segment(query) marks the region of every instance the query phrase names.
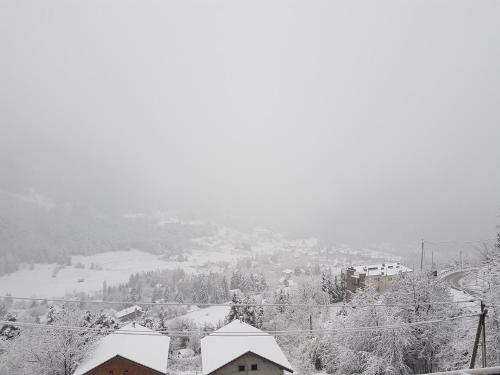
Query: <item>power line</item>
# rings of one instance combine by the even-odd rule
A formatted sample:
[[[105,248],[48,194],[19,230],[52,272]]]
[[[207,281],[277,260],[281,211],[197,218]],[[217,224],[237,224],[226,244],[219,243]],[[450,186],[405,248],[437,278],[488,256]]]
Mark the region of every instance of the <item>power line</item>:
[[[407,307],[409,304],[374,304],[352,305],[300,303],[259,303],[240,303],[236,304],[230,303],[200,303],[192,302],[188,303],[182,302],[142,302],[120,301],[88,300],[63,299],[59,298],[42,298],[30,297],[0,296],[0,298],[23,301],[42,302],[74,303],[85,304],[130,305],[131,304],[135,305],[150,306],[193,306],[191,305],[206,307],[222,306],[231,307],[286,307],[331,308],[336,308],[340,309],[349,308],[388,307]],[[448,301],[435,301],[423,302],[417,301],[419,305],[445,305],[476,302],[480,301],[477,299],[466,299],[468,300]]]
[[[251,336],[258,337],[264,337],[269,335],[276,336],[305,335],[303,336],[339,333],[346,332],[363,332],[405,328],[423,325],[430,325],[462,319],[478,317],[481,314],[472,314],[447,318],[407,323],[378,326],[351,327],[319,329],[313,330],[287,330],[263,331],[260,333],[252,333],[240,331],[228,332],[217,332],[205,330],[172,330],[164,329],[152,332],[141,330],[122,330],[103,329],[88,327],[53,325],[25,322],[16,322],[0,320],[0,324],[7,324],[21,327],[63,331],[89,332],[118,334],[122,335],[157,336],[162,332],[170,336],[184,336],[194,334],[209,334],[214,336],[235,337],[247,337]]]
[[[489,238],[487,239],[470,240],[462,241],[453,240],[449,241],[435,241],[423,240],[424,243],[435,245],[440,245],[440,244],[444,245],[449,244],[451,245],[456,244],[468,244],[481,243],[490,241],[494,241],[497,239],[493,238]]]

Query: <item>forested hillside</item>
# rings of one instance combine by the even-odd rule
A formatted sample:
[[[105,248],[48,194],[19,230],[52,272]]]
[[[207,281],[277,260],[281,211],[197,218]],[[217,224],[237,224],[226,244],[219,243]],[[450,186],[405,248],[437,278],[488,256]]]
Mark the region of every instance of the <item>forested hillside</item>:
[[[33,194],[28,197],[0,192],[0,275],[16,271],[21,263],[69,263],[71,255],[81,254],[88,255],[106,251],[124,250],[136,248],[155,253],[179,253],[194,238],[209,234],[214,229],[209,225],[200,223],[192,224],[177,222],[158,222],[157,218],[138,215],[132,216],[105,213],[89,207],[53,204],[39,196]]]

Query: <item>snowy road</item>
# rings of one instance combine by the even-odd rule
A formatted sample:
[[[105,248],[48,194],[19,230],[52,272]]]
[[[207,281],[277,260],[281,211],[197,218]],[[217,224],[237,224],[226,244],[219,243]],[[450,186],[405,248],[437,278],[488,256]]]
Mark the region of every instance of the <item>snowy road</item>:
[[[465,270],[457,271],[446,275],[443,279],[449,283],[452,288],[465,293],[473,297],[480,297],[480,292],[475,288],[467,283],[467,278],[471,273],[475,271],[475,269],[469,269]]]

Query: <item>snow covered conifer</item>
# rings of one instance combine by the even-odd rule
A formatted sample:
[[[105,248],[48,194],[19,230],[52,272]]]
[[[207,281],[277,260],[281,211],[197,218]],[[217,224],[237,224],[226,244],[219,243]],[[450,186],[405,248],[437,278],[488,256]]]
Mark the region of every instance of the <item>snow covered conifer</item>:
[[[3,319],[4,320],[10,322],[3,324],[0,328],[0,339],[7,340],[11,340],[19,336],[20,332],[20,328],[15,325],[15,323],[17,320],[16,315],[11,313],[7,313]]]
[[[253,326],[257,328],[261,328],[263,323],[264,312],[262,306],[256,306],[256,301],[252,298],[247,296],[242,301],[235,293],[233,296],[231,309],[226,319],[226,323],[229,323],[234,320],[240,319],[244,322]]]
[[[234,320],[239,319],[242,315],[243,317],[243,307],[241,306],[237,306],[235,305],[240,305],[242,302],[238,295],[234,292],[231,302],[231,307],[228,315],[226,318],[226,323],[228,323]]]

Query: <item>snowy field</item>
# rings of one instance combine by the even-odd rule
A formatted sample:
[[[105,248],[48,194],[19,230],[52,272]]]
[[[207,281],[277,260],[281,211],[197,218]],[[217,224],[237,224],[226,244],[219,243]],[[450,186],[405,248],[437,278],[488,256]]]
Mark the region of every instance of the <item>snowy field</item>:
[[[209,264],[217,262],[234,262],[237,256],[231,255],[224,251],[203,251],[195,250],[188,256],[188,261],[180,262],[172,260],[162,260],[156,255],[137,250],[108,252],[88,256],[72,256],[72,266],[63,267],[53,264],[36,264],[32,270],[26,267],[8,275],[0,276],[0,295],[10,294],[14,296],[47,298],[62,297],[67,293],[74,292],[91,292],[101,290],[104,281],[108,286],[126,282],[133,273],[164,269],[174,269],[181,268],[188,272],[206,272],[210,269]],[[98,266],[98,269],[89,269],[92,263]],[[82,264],[86,268],[78,268],[73,265]],[[61,268],[54,278],[53,276],[57,268]]]
[[[216,327],[219,322],[223,322],[226,317],[229,313],[230,307],[229,305],[225,306],[213,306],[205,308],[201,308],[190,312],[184,315],[175,318],[168,321],[169,322],[176,320],[189,320],[193,321],[196,325],[202,326],[205,324],[210,324]]]

